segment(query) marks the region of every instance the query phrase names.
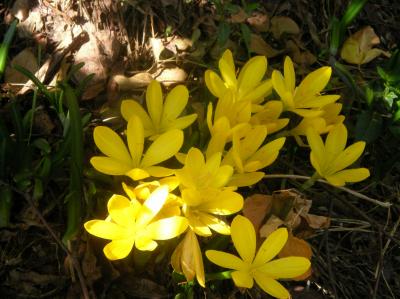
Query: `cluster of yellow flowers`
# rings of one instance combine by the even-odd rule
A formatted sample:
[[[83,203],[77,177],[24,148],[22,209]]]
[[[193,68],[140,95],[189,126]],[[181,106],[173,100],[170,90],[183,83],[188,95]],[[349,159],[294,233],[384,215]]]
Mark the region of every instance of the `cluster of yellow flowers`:
[[[310,261],[302,257],[290,257],[272,260],[285,245],[288,235],[286,228],[279,228],[264,241],[256,254],[256,232],[248,219],[238,214],[229,226],[226,217],[241,211],[244,200],[236,188],[253,185],[265,176],[263,170],[275,161],[285,142],[285,136],[266,142],[266,138],[288,126],[291,118],[280,118],[285,111],[292,112],[303,118],[297,126],[287,132],[287,136],[294,136],[300,143],[302,135],[306,135],[311,151],[310,158],[319,178],[325,178],[333,185],[343,185],[347,182],[359,182],[370,175],[366,168],[343,170],[357,160],[364,150],[365,143],[359,141],[346,149],[347,131],[343,123],[344,117],[340,115],[341,105],[336,103],[339,95],[320,95],[330,79],[331,71],[330,67],[323,67],[311,73],[296,87],[294,68],[290,58],[286,58],[284,65],[284,75],[275,70],[271,79],[264,79],[267,69],[267,59],[261,55],[250,59],[237,74],[232,54],[228,49],[219,61],[220,75],[210,70],[205,72],[205,82],[211,93],[217,97],[216,105],[209,104],[207,111],[207,123],[210,133],[210,140],[205,148],[191,147],[186,154],[179,152],[184,142],[184,130],[198,118],[196,114],[181,116],[188,102],[190,92],[181,84],[170,91],[164,101],[160,84],[156,81],[151,82],[146,91],[146,110],[135,100],[122,101],[121,114],[127,122],[126,143],[116,132],[105,126],[96,127],[94,131],[95,144],[104,155],[93,157],[90,161],[95,169],[108,175],[125,175],[135,182],[136,186],[122,185],[127,196],[113,195],[108,202],[108,217],[104,220],[92,220],[85,223],[85,228],[90,234],[112,241],[103,248],[107,259],[114,260],[125,258],[135,246],[138,250],[151,251],[158,247],[157,240],[167,240],[186,233],[170,258],[175,271],[183,273],[188,281],[196,277],[199,284],[204,287],[206,282],[201,249],[197,236],[208,237],[215,233],[230,235],[240,258],[229,253],[212,250],[204,252],[208,259],[219,266],[232,269],[231,276],[237,287],[252,288],[254,280],[266,292],[278,298],[290,298],[289,292],[276,280],[298,277],[310,268]],[[181,169],[171,169],[166,161],[174,157],[184,165]],[[324,144],[319,134],[330,132]],[[273,89],[277,98],[273,98]]]

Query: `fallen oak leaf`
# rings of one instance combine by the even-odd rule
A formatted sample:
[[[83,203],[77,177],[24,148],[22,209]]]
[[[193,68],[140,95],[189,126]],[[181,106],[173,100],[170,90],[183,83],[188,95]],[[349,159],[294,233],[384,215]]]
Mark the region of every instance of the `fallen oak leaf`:
[[[341,58],[347,62],[352,64],[356,64],[361,65],[369,62],[383,54],[389,58],[390,54],[380,49],[374,48],[372,46],[379,45],[380,41],[379,37],[375,34],[374,30],[371,26],[367,26],[350,36],[344,43],[340,53]]]
[[[260,194],[254,194],[247,198],[244,202],[243,210],[243,215],[251,221],[256,231],[258,231],[265,217],[270,213],[272,206],[272,196],[268,195]]]
[[[259,35],[255,34],[251,34],[250,41],[250,51],[259,55],[263,55],[269,58],[271,58],[276,56],[282,53],[282,51],[279,51],[275,49],[271,46]]]
[[[290,18],[285,16],[274,16],[271,20],[271,26],[270,30],[272,33],[275,39],[279,39],[283,33],[296,35],[300,33],[300,29],[296,22]]]

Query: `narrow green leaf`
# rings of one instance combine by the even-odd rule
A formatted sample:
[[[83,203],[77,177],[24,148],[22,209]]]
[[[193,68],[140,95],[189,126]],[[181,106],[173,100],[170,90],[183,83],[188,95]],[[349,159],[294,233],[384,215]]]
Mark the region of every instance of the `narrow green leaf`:
[[[16,30],[16,27],[18,23],[18,19],[15,19],[11,24],[6,33],[0,46],[0,80],[5,70],[5,69],[8,56],[8,52],[14,35]]]

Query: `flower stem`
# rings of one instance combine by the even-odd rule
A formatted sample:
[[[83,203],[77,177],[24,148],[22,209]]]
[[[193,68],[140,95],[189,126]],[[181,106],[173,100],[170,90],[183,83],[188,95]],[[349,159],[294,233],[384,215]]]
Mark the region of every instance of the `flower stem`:
[[[308,189],[314,185],[314,184],[320,177],[316,171],[309,179],[300,186],[300,191],[302,192]]]

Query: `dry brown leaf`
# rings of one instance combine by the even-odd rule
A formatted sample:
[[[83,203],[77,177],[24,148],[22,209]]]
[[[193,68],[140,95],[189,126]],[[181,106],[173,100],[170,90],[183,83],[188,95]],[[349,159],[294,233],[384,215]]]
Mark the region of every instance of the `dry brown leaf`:
[[[271,215],[271,216],[265,224],[260,228],[259,233],[260,237],[262,238],[266,238],[280,226],[285,223],[280,218],[274,215]]]
[[[228,19],[233,23],[241,23],[245,22],[248,16],[246,12],[242,9],[240,8],[238,12],[236,14],[230,15],[232,16]]]
[[[371,26],[367,26],[352,35],[344,42],[340,55],[342,59],[349,63],[358,65],[367,63],[371,61],[382,54],[390,56],[388,53],[380,49],[374,48],[372,47],[380,43],[379,37],[375,33]]]
[[[310,260],[312,256],[312,250],[310,245],[305,240],[295,237],[291,234],[290,233],[287,241],[285,245],[278,255],[279,257],[280,258],[292,256],[297,256],[304,257]],[[307,279],[312,273],[312,268],[310,267],[308,271],[301,275],[293,279],[297,281]]]
[[[134,75],[130,77],[128,77],[121,75],[117,75],[113,76],[112,80],[116,82],[118,86],[120,91],[128,91],[137,88],[141,88],[147,86],[153,79],[152,75],[146,72],[142,72]]]
[[[255,53],[261,55],[267,56],[269,58],[274,57],[278,55],[282,52],[275,49],[266,42],[264,40],[260,35],[255,34],[251,34],[250,46],[250,50]]]
[[[328,217],[310,214],[308,214],[304,216],[304,218],[310,227],[314,229],[322,229],[329,228],[331,219]]]
[[[300,74],[304,74],[309,72],[309,66],[315,63],[317,59],[311,52],[306,49],[302,48],[300,48],[296,42],[301,42],[299,41],[294,41],[290,39],[286,43],[286,48],[289,52],[291,57],[296,64],[300,66],[296,71]]]
[[[29,81],[27,77],[18,71],[13,68],[14,65],[19,65],[25,68],[34,74],[38,71],[39,67],[36,57],[30,48],[26,48],[16,55],[12,60],[10,64],[11,66],[7,67],[5,73],[5,82],[11,84],[15,83],[19,84],[23,84]],[[23,86],[15,86],[15,92],[19,91]]]
[[[184,70],[178,67],[174,67],[176,68],[169,68],[163,69],[155,79],[161,83],[165,86],[169,86],[176,83],[180,83],[186,80],[188,75],[187,74]]]
[[[256,231],[258,231],[263,221],[267,214],[269,214],[272,207],[272,196],[268,195],[258,194],[254,194],[246,199],[244,203],[243,210],[243,215],[249,219],[252,223]]]
[[[270,30],[275,38],[278,39],[280,38],[282,34],[286,33],[287,34],[292,34],[296,35],[300,33],[300,29],[295,21],[294,22],[291,18],[284,16],[276,16],[271,19],[271,26]]]
[[[269,19],[268,15],[257,12],[255,12],[251,17],[247,18],[247,23],[259,32],[267,32],[269,29]]]

